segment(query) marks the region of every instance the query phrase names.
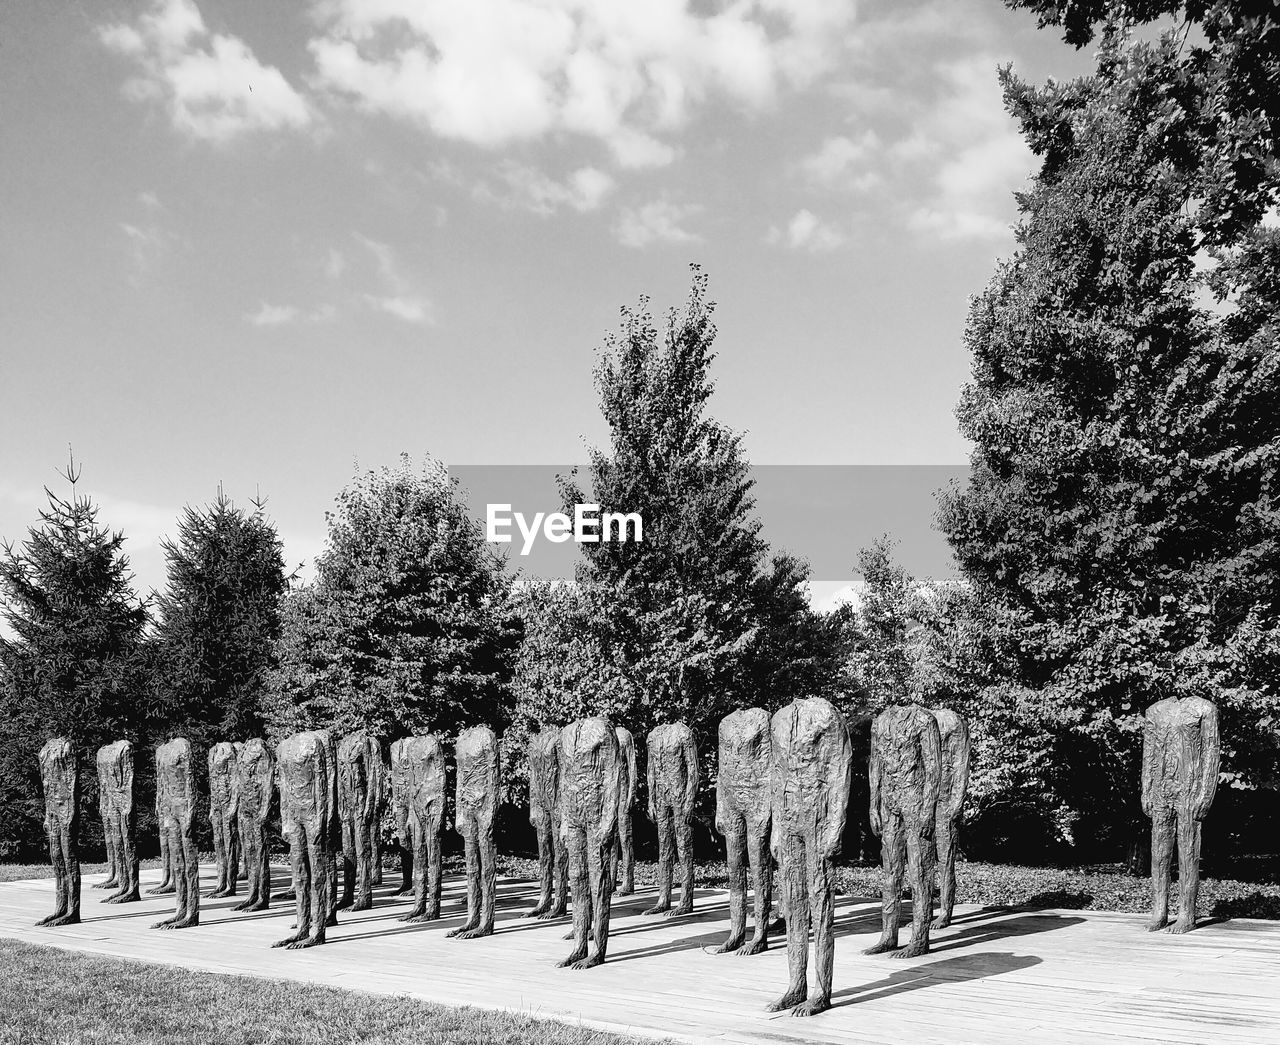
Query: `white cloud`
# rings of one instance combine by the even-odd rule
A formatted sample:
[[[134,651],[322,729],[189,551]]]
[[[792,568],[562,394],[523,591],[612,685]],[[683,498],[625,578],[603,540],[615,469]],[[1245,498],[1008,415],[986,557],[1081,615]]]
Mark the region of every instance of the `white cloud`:
[[[497,173],[500,183],[481,182],[474,190],[478,198],[495,202],[505,207],[525,209],[542,216],[549,216],[564,208],[585,212],[597,210],[615,186],[614,178],[594,167],[584,167],[572,172],[564,182],[557,181],[536,168],[508,161],[499,167]]]
[[[256,311],[245,315],[245,320],[252,325],[262,327],[271,327],[288,325],[298,323],[315,323],[328,322],[336,316],[338,310],[331,304],[323,304],[311,310],[305,310],[293,305],[274,305],[263,301]]]
[[[766,238],[767,242],[817,253],[833,250],[843,245],[846,240],[845,235],[837,228],[820,220],[817,216],[807,209],[802,209],[795,214],[787,225],[785,229],[771,228]]]
[[[490,148],[564,131],[601,142],[624,168],[670,163],[675,149],[662,139],[686,125],[696,110],[710,99],[722,99],[752,113],[770,107],[784,91],[803,89],[832,67],[844,49],[854,13],[853,0],[743,0],[711,9],[696,0],[646,0],[642,3],[589,3],[584,0],[467,0],[466,4],[412,0],[313,0],[323,32],[310,43],[319,88],[368,110],[411,121],[439,136]]]
[[[799,167],[809,181],[822,187],[864,191],[879,183],[883,179],[870,165],[881,155],[882,145],[876,131],[868,129],[856,138],[839,135],[827,137],[815,152],[801,159]]]
[[[306,127],[314,120],[310,107],[276,67],[262,64],[242,39],[209,31],[194,0],[156,0],[134,23],[103,26],[98,37],[110,49],[132,60],[140,73],[125,84],[126,95],[135,100],[163,104],[174,127],[193,139],[220,144],[251,131]]]
[[[392,316],[405,322],[416,324],[433,324],[434,320],[429,302],[419,297],[391,296],[381,296],[366,294],[363,298],[369,306]]]
[[[133,286],[140,286],[174,245],[176,237],[159,221],[151,218],[145,218],[135,222],[120,222],[119,227],[126,239],[132,260],[132,268],[128,277]]]
[[[325,275],[331,279],[338,279],[346,269],[347,264],[345,256],[341,251],[331,247],[328,252],[324,267]]]
[[[697,206],[678,204],[663,200],[656,200],[636,208],[623,208],[615,229],[615,235],[622,245],[634,248],[642,248],[654,243],[684,243],[697,241],[701,238],[686,230],[683,225],[687,218],[699,210]]]

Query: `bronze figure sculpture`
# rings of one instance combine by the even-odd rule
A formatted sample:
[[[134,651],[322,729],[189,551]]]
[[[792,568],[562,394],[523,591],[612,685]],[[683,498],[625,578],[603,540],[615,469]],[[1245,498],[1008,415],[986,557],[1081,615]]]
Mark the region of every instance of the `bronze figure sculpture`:
[[[445,815],[445,756],[443,747],[433,734],[400,739],[391,746],[391,770],[392,798],[402,845],[407,853],[405,870],[412,873],[413,904],[409,912],[399,920],[406,922],[421,922],[439,919],[442,869],[440,836]]]
[[[682,722],[657,725],[649,734],[647,756],[648,814],[659,830],[658,899],[654,906],[644,911],[645,915],[664,913],[680,915],[692,912],[695,870],[692,849],[692,820],[696,795],[700,780],[696,747],[692,731]],[[671,901],[675,861],[678,855],[683,873],[680,905],[672,910]]]
[[[136,811],[134,805],[134,779],[133,746],[129,740],[121,740],[100,748],[97,756],[100,787],[105,788],[105,807],[104,834],[116,856],[117,891],[103,901],[112,904],[133,902],[141,899],[139,884],[139,860],[136,847]]]
[[[916,705],[894,705],[874,719],[869,767],[871,829],[882,842],[882,935],[866,954],[893,952],[894,957],[913,957],[929,953],[929,932],[932,915],[933,843],[941,774],[941,745],[938,723],[930,712]],[[913,899],[912,941],[906,948],[897,948],[904,867],[910,869]]]
[[[620,883],[617,891],[619,895],[631,895],[634,891],[634,851],[632,813],[636,798],[638,781],[636,749],[633,734],[623,726],[617,726],[615,730],[619,746],[620,769],[622,774],[620,786],[620,804],[618,816],[617,840],[615,844],[612,871],[615,883]]]
[[[1218,713],[1214,702],[1198,697],[1170,697],[1152,704],[1146,711],[1143,735],[1142,809],[1152,820],[1152,872],[1153,908],[1146,928],[1152,932],[1167,928],[1168,933],[1181,934],[1196,928],[1201,825],[1216,795],[1220,756]],[[1169,925],[1169,888],[1175,843],[1178,857],[1179,906],[1177,919]]]
[[[834,953],[834,906],[833,859],[838,854],[845,824],[852,769],[852,747],[845,720],[827,700],[816,698],[799,698],[773,715],[771,722],[772,761],[770,777],[771,818],[770,847],[784,880],[789,978],[787,991],[767,1008],[770,1012],[790,1008],[795,1016],[811,1016],[830,1007]],[[814,937],[816,990],[808,994],[808,940],[811,924]]]
[[[561,917],[566,913],[568,902],[568,858],[560,830],[561,826],[558,795],[560,780],[560,729],[546,727],[528,739],[527,760],[529,779],[529,818],[537,836],[540,888],[539,899],[528,915],[546,920]]]
[[[716,830],[725,838],[728,862],[730,921],[729,936],[715,953],[736,952],[744,956],[759,953],[767,948],[772,892],[773,869],[770,855],[772,738],[770,715],[761,708],[735,711],[721,719],[718,732],[718,773],[716,783]],[[746,944],[746,900],[748,867],[754,896],[754,936]]]
[[[389,786],[389,803],[396,827],[396,840],[399,851],[402,880],[397,895],[413,892],[413,842],[410,825],[410,797],[412,785],[405,738],[391,743],[388,774]]]
[[[176,892],[173,870],[173,860],[168,841],[163,825],[164,791],[164,780],[160,771],[159,756],[159,746],[154,751],[155,812],[158,830],[162,879],[158,885],[147,890],[147,895],[166,895]]]
[[[372,908],[373,865],[376,858],[374,834],[378,827],[376,815],[383,782],[380,748],[377,741],[364,732],[358,731],[343,738],[338,747],[338,803],[342,834],[342,895],[337,905],[340,909],[351,908],[354,912]]]
[[[375,798],[372,835],[373,853],[372,886],[379,886],[383,885],[383,864],[384,852],[383,829],[389,803],[389,789],[388,766],[382,752],[382,745],[380,741],[375,743],[379,777],[378,789]]]
[[[333,902],[333,834],[334,772],[330,757],[331,741],[324,731],[305,731],[286,738],[277,747],[276,764],[279,783],[281,826],[289,845],[297,912],[296,933],[272,945],[295,950],[325,943],[326,927],[330,924],[329,909]]]
[[[588,969],[605,962],[613,888],[612,857],[621,793],[621,762],[616,732],[607,718],[594,717],[579,720],[562,729],[559,756],[560,778],[559,799],[562,837],[569,857],[572,900],[574,949],[558,966],[579,970]],[[589,934],[595,953],[588,952]]]
[[[209,805],[209,817],[213,832],[213,840],[217,880],[208,898],[235,896],[240,858],[239,852],[238,819],[239,782],[237,768],[238,745],[227,742],[218,742],[210,748],[207,757],[210,796]]]
[[[99,810],[108,867],[107,877],[103,881],[92,885],[91,889],[119,889],[119,874],[116,832],[113,827],[110,806],[110,787],[108,783],[109,767],[108,763],[110,745],[103,745],[97,751],[96,762],[99,802]]]
[[[268,841],[266,828],[271,809],[275,780],[274,755],[261,738],[253,738],[240,745],[235,767],[237,786],[239,835],[246,865],[248,897],[232,909],[239,911],[268,910],[271,884]]]
[[[947,928],[951,923],[955,899],[955,881],[956,841],[969,779],[970,740],[968,726],[964,718],[949,709],[933,709],[932,714],[939,728],[941,765],[934,834],[939,891],[939,914],[932,922],[931,929]]]
[[[493,931],[496,896],[496,853],[493,830],[499,800],[500,766],[497,737],[489,727],[481,725],[465,730],[455,744],[456,773],[456,830],[464,837],[465,846],[467,894],[467,918],[463,925],[446,933],[447,937],[469,939],[491,935]]]
[[[60,737],[48,740],[42,747],[38,756],[45,808],[44,825],[50,858],[55,878],[55,908],[53,913],[37,922],[38,926],[59,926],[79,923],[81,878],[77,847],[78,841],[80,784],[77,748],[71,740]]]
[[[177,907],[173,916],[155,924],[152,928],[177,929],[196,926],[199,922],[199,856],[194,837],[193,826],[196,808],[192,746],[185,738],[176,738],[157,749],[158,787],[162,787],[162,810],[161,829],[167,840],[172,865]]]

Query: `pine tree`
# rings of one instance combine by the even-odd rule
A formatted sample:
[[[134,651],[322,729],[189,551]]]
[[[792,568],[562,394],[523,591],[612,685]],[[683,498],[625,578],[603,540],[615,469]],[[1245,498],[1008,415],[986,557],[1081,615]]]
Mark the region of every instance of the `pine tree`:
[[[79,476],[73,460],[64,474],[72,487],[66,499],[45,488],[48,504],[20,547],[6,542],[0,555],[0,594],[8,635],[0,634],[0,859],[30,854],[41,849],[43,806],[36,756],[45,739],[65,735],[80,746],[85,780],[93,780],[93,755],[101,744],[124,737],[139,741],[146,721],[146,686],[139,652],[149,610],[134,592],[123,533],[111,531],[98,522],[99,508],[76,488]],[[92,782],[82,789],[86,811],[97,799]]]
[[[166,590],[158,599],[158,624],[153,644],[161,717],[170,734],[185,736],[201,749],[222,740],[244,740],[261,734],[263,725],[260,703],[265,676],[280,629],[279,600],[288,587],[281,541],[260,500],[255,502],[252,513],[239,508],[219,489],[213,502],[203,508],[186,507],[179,521],[177,538],[163,543],[168,575]]]

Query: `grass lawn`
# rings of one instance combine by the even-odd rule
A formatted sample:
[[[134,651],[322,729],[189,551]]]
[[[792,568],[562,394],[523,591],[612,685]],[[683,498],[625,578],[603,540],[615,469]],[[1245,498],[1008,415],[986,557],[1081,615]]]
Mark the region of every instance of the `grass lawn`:
[[[91,955],[0,939],[0,1045],[159,1043],[166,1045],[330,1045],[345,1042],[379,1045],[446,1043],[453,1045],[513,1045],[535,1041],[542,1045],[624,1045],[641,1040],[519,1015],[433,1005],[403,997],[385,997],[318,986],[193,971]]]

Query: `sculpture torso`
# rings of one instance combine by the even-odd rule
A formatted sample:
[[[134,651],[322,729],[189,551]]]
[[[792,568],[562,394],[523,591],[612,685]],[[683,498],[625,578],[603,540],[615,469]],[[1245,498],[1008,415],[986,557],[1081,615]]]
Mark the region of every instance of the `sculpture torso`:
[[[618,744],[620,783],[620,810],[624,812],[630,810],[634,803],[636,789],[635,768],[636,762],[634,737],[626,727],[616,726],[615,733]]]
[[[492,815],[496,799],[494,766],[497,756],[497,741],[493,731],[486,726],[476,726],[465,731],[459,736],[456,747],[457,777],[457,797],[458,815]]]
[[[132,809],[133,791],[133,744],[127,740],[120,740],[99,749],[98,758],[100,782],[104,788],[104,794],[111,804],[111,808],[127,814]]]
[[[960,813],[967,790],[969,749],[969,736],[967,724],[959,715],[948,709],[932,709],[931,713],[938,726],[941,750],[941,770],[938,793],[938,816],[940,820],[952,820]]]
[[[226,742],[219,742],[210,749],[208,757],[208,766],[211,810],[217,813],[223,813],[235,807],[237,792],[237,752],[233,744]]]
[[[1210,754],[1206,749],[1204,722],[1207,716],[1217,712],[1211,702],[1197,697],[1160,700],[1146,711],[1146,718],[1154,728],[1154,748],[1149,759],[1151,796],[1155,806],[1182,807],[1193,801],[1203,779]]]
[[[161,817],[164,822],[175,821],[180,825],[186,817],[191,816],[194,793],[192,784],[191,745],[186,739],[179,738],[162,745],[157,751],[157,768],[158,778],[163,780]]]
[[[277,750],[282,829],[286,832],[303,825],[316,832],[332,814],[326,807],[326,799],[332,785],[328,761],[327,737],[322,731],[306,731],[292,736],[281,742]]]
[[[73,745],[66,738],[56,738],[47,742],[42,748],[38,756],[44,793],[46,815],[62,825],[69,825],[75,816],[78,785],[78,767]]]
[[[345,818],[362,817],[369,798],[369,791],[376,781],[376,768],[370,764],[373,753],[371,749],[372,742],[364,732],[356,732],[343,738],[338,747],[338,798],[340,811]]]
[[[648,740],[648,756],[651,762],[655,793],[653,797],[655,804],[664,804],[683,808],[691,775],[696,773],[696,767],[690,767],[688,760],[688,746],[692,740],[692,734],[688,726],[683,723],[668,723],[657,726],[650,732]]]
[[[240,746],[236,762],[236,776],[240,810],[255,819],[270,805],[273,781],[273,758],[268,746],[259,738],[253,738]]]
[[[425,818],[431,809],[438,813],[442,808],[445,784],[444,751],[437,737],[432,734],[401,739],[392,745],[391,754],[392,794],[397,804],[415,811]]]
[[[878,760],[881,770],[881,805],[887,811],[915,815],[922,813],[926,772],[921,734],[929,730],[937,731],[937,723],[929,712],[916,705],[896,705],[885,710],[873,721],[871,758]]]
[[[606,804],[611,803],[616,807],[619,795],[609,793],[609,772],[616,766],[618,755],[616,734],[607,719],[595,716],[564,727],[561,733],[560,768],[560,796],[562,817],[573,826],[591,828],[602,821]]]
[[[772,756],[771,716],[763,709],[752,708],[733,712],[724,718],[719,725],[718,782],[723,799],[729,807],[752,819],[767,819],[770,811],[769,787]]]
[[[559,779],[559,730],[544,730],[530,738],[527,750],[529,778],[530,822],[535,825],[546,822],[553,815],[557,802]]]
[[[826,821],[830,782],[837,773],[845,726],[825,699],[801,698],[773,715],[771,726],[773,756],[781,790],[781,804],[774,807],[781,812],[781,831],[799,834],[811,833],[817,824]]]

